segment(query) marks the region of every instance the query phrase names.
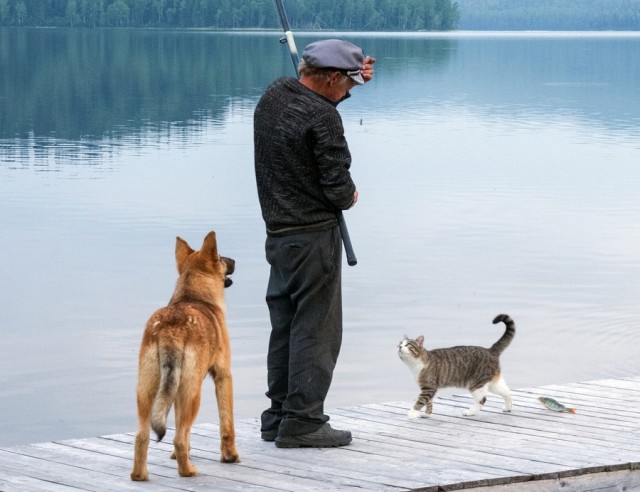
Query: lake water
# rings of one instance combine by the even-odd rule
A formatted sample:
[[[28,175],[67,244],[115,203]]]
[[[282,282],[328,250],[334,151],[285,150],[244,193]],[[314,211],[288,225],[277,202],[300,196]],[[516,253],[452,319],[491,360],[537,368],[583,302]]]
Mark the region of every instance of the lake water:
[[[517,323],[517,336],[502,358],[505,378],[514,387],[640,375],[640,34],[531,33],[365,34],[333,33],[358,44],[378,59],[375,81],[353,90],[353,98],[339,105],[354,161],[352,172],[361,196],[356,208],[345,213],[359,264],[343,270],[345,340],[326,407],[415,399],[418,388],[394,351],[401,337],[424,334],[428,347],[493,343],[504,329],[490,324],[496,313],[507,312]],[[252,113],[260,94],[273,78],[293,71],[287,50],[278,43],[279,33],[226,33],[165,31],[0,29],[0,446],[130,431],[136,429],[135,393],[138,348],[147,316],[169,300],[176,278],[173,254],[177,234],[198,248],[209,229],[217,231],[221,253],[237,259],[234,287],[227,290],[228,322],[232,344],[237,418],[257,417],[266,404],[266,350],[270,326],[264,299],[268,270],[263,251],[264,235],[253,178]],[[206,380],[199,422],[216,422],[211,382]],[[316,36],[298,33],[299,50]]]

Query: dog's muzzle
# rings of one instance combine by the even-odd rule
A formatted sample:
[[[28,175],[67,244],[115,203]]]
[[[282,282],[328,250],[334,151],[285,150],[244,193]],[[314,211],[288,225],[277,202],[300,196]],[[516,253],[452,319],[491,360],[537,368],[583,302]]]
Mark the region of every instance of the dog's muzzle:
[[[226,264],[227,268],[227,272],[225,276],[224,285],[225,289],[233,284],[233,282],[231,278],[229,278],[229,275],[233,274],[235,270],[235,260],[225,257],[221,257],[221,260]]]

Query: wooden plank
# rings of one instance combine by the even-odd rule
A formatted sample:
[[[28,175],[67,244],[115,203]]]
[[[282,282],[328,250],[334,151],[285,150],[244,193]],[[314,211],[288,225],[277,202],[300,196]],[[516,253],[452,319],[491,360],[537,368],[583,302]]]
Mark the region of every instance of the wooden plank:
[[[604,392],[610,391],[613,388],[629,391],[632,395],[636,395],[640,388],[640,378],[636,379],[609,379],[572,383],[571,386],[593,386],[599,388]]]
[[[308,450],[283,450],[276,448],[273,443],[262,442],[262,449],[252,452],[245,450],[241,445],[245,439],[238,435],[237,442],[241,455],[241,463],[230,465],[222,465],[227,467],[251,468],[251,474],[254,478],[264,473],[264,480],[270,479],[271,483],[264,484],[283,490],[299,491],[301,487],[311,489],[333,484],[352,487],[367,481],[373,484],[378,483],[373,479],[364,475],[358,478],[354,477],[355,472],[344,475],[337,473],[339,466],[335,465],[336,459],[329,455],[342,452],[342,449]],[[214,439],[208,439],[193,431],[191,441],[193,462],[198,466],[198,459],[218,456],[217,450],[211,450]],[[169,438],[167,442],[157,443],[158,449],[162,449],[163,454],[167,460],[173,446],[169,443],[173,434],[173,429],[168,429],[167,435]],[[289,477],[295,477],[295,481],[283,484],[276,472],[286,472]],[[133,441],[133,436],[124,435],[110,437],[127,443]],[[246,470],[240,471],[228,469],[229,474],[243,473],[248,474]],[[291,451],[297,452],[295,460],[291,460],[291,456],[285,453]],[[305,456],[310,452],[315,452],[315,456],[309,458]],[[254,437],[251,442],[257,442]]]
[[[412,487],[417,484],[406,476],[391,472],[391,465],[382,474],[380,470],[371,469],[370,457],[362,456],[358,453],[354,454],[353,443],[349,447],[328,449],[279,449],[272,443],[262,442],[258,443],[255,437],[249,438],[238,436],[237,441],[239,446],[246,450],[245,454],[252,458],[259,457],[259,462],[254,466],[281,469],[286,469],[289,474],[298,477],[312,478],[326,485],[331,484],[354,487],[369,484],[384,484],[395,487],[400,486]],[[250,446],[256,442],[259,447],[252,454]],[[196,445],[198,438],[192,438],[192,446]]]
[[[520,414],[516,408],[511,414],[503,414],[500,410],[491,412],[489,406],[472,418],[460,416],[463,420],[476,428],[484,422],[485,427],[489,428],[502,422],[508,422],[510,418],[514,430],[518,429],[524,432],[549,436],[549,428],[553,425],[554,438],[564,441],[569,444],[576,438],[575,431],[589,427],[590,420],[582,418],[578,415],[560,414],[549,412],[540,407],[539,418],[523,420],[526,415]],[[635,449],[636,441],[625,433],[621,433],[619,427],[612,424],[608,424],[603,428],[592,427],[585,431],[582,437],[588,445],[590,441],[594,444],[611,439],[611,433],[618,434],[618,444],[629,444],[630,449]],[[442,404],[456,407],[456,399],[461,397],[452,396],[438,402]],[[492,415],[500,415],[500,421],[496,421]],[[580,422],[579,426],[575,426],[575,422]]]
[[[294,467],[288,471],[295,474],[314,472],[316,477],[329,484],[336,483],[336,473],[346,474],[353,479],[358,479],[351,483],[341,485],[363,486],[368,483],[375,484],[386,484],[393,487],[402,486],[413,488],[424,483],[424,462],[418,459],[412,460],[405,453],[398,457],[394,457],[388,452],[380,451],[377,456],[366,449],[366,441],[358,438],[350,446],[334,450],[285,450],[276,448],[272,443],[267,445],[271,452],[261,454],[261,463],[269,462],[282,466]],[[431,466],[430,475],[435,480],[441,480],[450,474],[450,470],[446,470],[445,464],[451,465],[451,462],[446,463],[437,459],[429,459]],[[458,476],[464,476],[468,473],[470,478],[479,473],[488,477],[494,477],[497,475],[486,472],[485,467],[478,466],[476,471],[461,469],[459,462],[454,462],[451,467]],[[328,455],[330,451],[337,453],[342,453],[338,462],[332,457]],[[295,455],[295,462],[290,459],[291,453]],[[192,447],[198,445],[192,437]],[[239,446],[243,439],[239,437]],[[410,468],[415,465],[416,471]],[[254,437],[251,442],[256,442]]]
[[[600,445],[603,441],[598,438],[592,438],[588,436],[580,438],[584,441],[577,445],[574,441],[576,436],[567,434],[569,429],[565,422],[557,421],[555,425],[545,422],[540,424],[533,419],[523,419],[515,413],[507,414],[499,414],[471,417],[473,418],[452,416],[445,413],[435,413],[430,419],[419,419],[412,421],[404,417],[404,421],[398,419],[397,424],[401,426],[409,426],[413,429],[415,425],[421,426],[430,433],[438,432],[448,435],[467,435],[477,438],[483,438],[487,440],[504,439],[525,435],[546,445],[550,439],[558,439],[566,441],[566,446],[584,447],[584,444]],[[354,411],[372,416],[377,416],[378,405],[355,408]],[[394,403],[389,403],[384,406],[403,413],[405,407],[393,407]],[[557,434],[564,429],[564,437]],[[532,426],[539,427],[531,431]]]
[[[567,406],[579,406],[581,403],[596,419],[601,418],[602,422],[606,422],[605,418],[613,414],[619,414],[622,418],[626,415],[633,416],[634,401],[629,401],[627,407],[621,405],[618,400],[613,400],[606,398],[599,398],[598,395],[588,395],[582,390],[574,389],[572,393],[567,390],[541,389],[532,388],[527,390],[519,390],[513,392],[514,402],[514,411],[517,411],[517,407],[521,406],[544,409],[544,408],[538,400],[538,396],[551,396]],[[446,401],[456,402],[460,407],[460,412],[467,405],[471,405],[471,400],[469,396],[465,395],[452,395],[452,396],[442,398]],[[502,409],[501,401],[495,399],[490,397],[481,412],[487,409],[501,411]]]
[[[52,492],[67,492],[76,491],[79,489],[76,488],[50,482],[51,481],[37,479],[27,476],[14,474],[8,469],[4,469],[0,464],[0,491],[23,492],[41,492],[45,490]]]
[[[125,491],[132,483],[129,477],[132,464],[132,451],[125,457],[118,457],[111,454],[94,452],[67,445],[63,442],[57,443],[40,443],[25,447],[30,456],[55,462],[68,464],[72,463],[79,468],[115,477],[114,481],[125,481],[120,487]],[[183,485],[177,479],[176,469],[150,464],[149,469],[150,473],[154,472],[168,480],[166,484],[167,490],[184,490]]]
[[[467,394],[446,396],[437,399],[431,419],[408,419],[406,414],[412,402],[392,402],[337,409],[330,412],[333,426],[352,430],[355,439],[349,446],[330,449],[281,449],[261,440],[258,419],[246,419],[236,423],[237,445],[243,461],[235,464],[220,464],[219,431],[217,424],[197,424],[192,431],[192,460],[199,470],[199,476],[186,479],[178,476],[175,461],[170,459],[174,429],[169,429],[163,442],[151,444],[149,451],[150,482],[140,484],[129,481],[133,452],[134,433],[29,445],[0,449],[0,490],[14,492],[87,490],[92,491],[121,491],[156,490],[168,492],[218,490],[362,490],[398,491],[403,490],[437,491],[482,488],[481,492],[505,490],[544,491],[562,486],[563,490],[576,491],[589,487],[615,487],[616,480],[628,487],[640,486],[640,446],[637,410],[640,400],[640,377],[513,390],[515,412],[504,414],[500,399],[491,397],[480,413],[472,417],[462,417],[462,410],[470,405],[471,399]],[[579,408],[576,415],[549,412],[536,400],[542,394]]]
[[[624,470],[611,472],[593,473],[549,479],[536,479],[535,477],[528,481],[523,481],[515,483],[490,485],[480,488],[477,492],[556,492],[560,490],[564,492],[582,492],[589,491],[610,492],[640,490],[640,471]]]
[[[610,408],[618,408],[621,410],[632,410],[634,402],[637,402],[637,392],[628,390],[616,389],[606,389],[593,384],[589,385],[585,384],[572,384],[570,385],[551,385],[540,388],[530,388],[528,392],[542,393],[545,397],[547,393],[560,399],[566,399],[575,397],[585,399],[588,403],[597,407]]]
[[[116,475],[95,472],[77,467],[69,464],[52,461],[19,453],[8,452],[0,449],[0,458],[4,468],[10,470],[12,477],[24,476],[44,482],[89,491],[98,491],[137,490],[129,481],[119,480]]]
[[[538,473],[547,473],[560,470],[572,466],[576,466],[578,457],[568,458],[563,454],[549,452],[545,454],[541,453],[532,454],[532,446],[520,436],[506,438],[496,431],[493,435],[484,433],[480,438],[477,433],[472,432],[454,435],[446,429],[440,429],[437,439],[433,439],[434,432],[429,428],[426,419],[419,421],[413,421],[410,426],[402,431],[398,429],[406,426],[394,426],[389,424],[388,430],[407,439],[406,446],[414,447],[409,442],[417,443],[416,447],[428,453],[435,444],[442,453],[452,457],[463,464],[469,459],[478,463],[496,468],[506,468],[517,474]],[[460,456],[461,450],[475,454],[465,458]],[[581,464],[592,464],[595,459],[583,459]]]
[[[612,433],[620,434],[622,440],[633,444],[633,440],[624,432],[635,428],[635,424],[625,420],[621,420],[612,415],[606,417],[583,411],[579,413],[572,414],[552,412],[546,409],[540,404],[535,406],[515,405],[510,415],[514,420],[514,425],[523,425],[527,427],[554,425],[560,426],[570,432],[575,430],[576,425],[594,438],[609,438]],[[502,414],[501,410],[492,409],[490,405],[485,405],[482,411],[472,418],[466,418],[472,420],[482,421],[487,419],[486,414]],[[456,406],[458,400],[455,396],[442,401],[441,404]]]
[[[474,449],[488,456],[484,459],[485,464],[491,455],[507,454],[506,459],[515,459],[520,458],[530,461],[528,472],[537,472],[536,467],[543,463],[549,463],[571,468],[598,465],[604,457],[613,452],[621,461],[632,461],[637,453],[637,444],[634,452],[621,457],[615,445],[610,445],[610,449],[604,453],[600,447],[586,446],[578,444],[571,450],[567,450],[566,446],[558,448],[553,441],[555,437],[554,430],[550,429],[547,435],[540,439],[535,432],[533,435],[514,433],[514,429],[506,428],[488,428],[481,422],[465,421],[476,428],[465,435],[454,435],[460,425],[456,420],[465,420],[461,418],[455,419],[449,423],[447,417],[438,416],[431,419],[421,419],[414,424],[398,424],[398,428],[407,425],[411,428],[424,428],[429,434],[423,439],[427,445],[429,440],[433,441],[433,435],[438,432],[442,434],[438,441],[446,441],[454,447],[465,447],[469,449]],[[420,436],[420,430],[412,430],[412,436]],[[369,410],[358,407],[357,411]],[[592,440],[592,444],[602,444]],[[437,422],[435,426],[430,424]],[[487,443],[498,447],[493,447]]]
[[[216,463],[216,477],[223,477],[236,480],[238,484],[238,491],[253,486],[278,490],[298,490],[302,487],[313,488],[322,485],[314,476],[309,479],[301,477],[294,483],[283,483],[277,472],[283,469],[274,467],[265,471],[265,467],[256,467],[249,455],[240,449],[241,459],[240,463],[227,464],[219,463],[219,451],[213,448],[214,440],[210,439],[203,444],[196,434],[192,434],[191,445],[191,453],[192,461],[201,472],[203,462]],[[163,442],[152,444],[154,450],[153,457],[150,446],[149,462],[162,463],[169,469],[172,476],[178,478],[176,465],[175,461],[170,459],[170,455],[173,448],[171,441],[173,434],[173,429],[168,429],[167,438]],[[110,436],[110,441],[115,445],[123,445],[125,450],[128,446],[130,456],[132,456],[133,448],[133,435]]]
[[[591,395],[585,394],[584,390],[576,389],[569,391],[569,389],[564,390],[540,388],[532,388],[525,390],[519,390],[513,394],[520,405],[532,405],[543,409],[542,404],[538,401],[538,397],[545,396],[554,398],[567,406],[584,407],[583,410],[588,410],[596,417],[605,417],[610,413],[618,414],[622,417],[627,416],[633,416],[634,405],[638,402],[631,400],[625,400],[624,404],[619,400],[613,400],[606,398],[599,397],[599,395]]]
[[[635,404],[637,403],[637,392],[630,391],[625,394],[612,395],[611,393],[607,394],[594,385],[587,385],[581,386],[573,385],[571,386],[561,387],[553,386],[541,388],[531,388],[527,390],[522,390],[536,398],[539,396],[550,396],[562,402],[581,402],[592,408],[623,413],[633,413]]]

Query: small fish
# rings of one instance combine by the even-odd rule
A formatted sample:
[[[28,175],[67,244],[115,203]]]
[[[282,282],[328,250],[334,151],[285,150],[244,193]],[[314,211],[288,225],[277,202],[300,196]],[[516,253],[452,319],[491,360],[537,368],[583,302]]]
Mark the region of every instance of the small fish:
[[[539,397],[538,399],[547,409],[558,412],[564,412],[573,414],[577,412],[575,408],[568,408],[552,398],[548,397]]]

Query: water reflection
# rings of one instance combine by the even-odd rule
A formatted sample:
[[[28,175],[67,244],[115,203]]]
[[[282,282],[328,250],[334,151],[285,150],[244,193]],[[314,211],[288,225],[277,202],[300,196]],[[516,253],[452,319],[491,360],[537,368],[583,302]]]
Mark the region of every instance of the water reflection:
[[[0,138],[54,138],[58,140],[107,139],[114,140],[148,132],[156,124],[160,134],[166,128],[175,129],[177,121],[189,125],[189,133],[199,124],[223,121],[238,99],[256,100],[266,83],[281,74],[289,74],[291,70],[286,57],[277,42],[277,35],[245,35],[220,33],[119,30],[35,30],[2,28],[0,33],[3,49],[3,64],[8,68],[3,95],[3,110],[0,116]],[[411,61],[420,56],[420,65],[437,66],[447,58],[449,41],[441,40],[419,45],[405,39],[392,41],[373,38],[367,42],[367,48],[384,59],[389,52],[389,66],[398,70],[407,68],[392,61]],[[304,45],[310,38],[300,35],[299,44]]]
[[[121,140],[134,143],[174,133],[179,145],[181,125],[187,137],[222,123],[237,100],[254,102],[267,82],[292,70],[286,56],[275,56],[278,33],[258,34],[116,30],[17,29],[1,28],[0,35],[4,79],[0,120],[3,160],[14,160],[14,148],[26,145],[35,138],[39,145],[64,145],[64,141],[105,141],[117,146]],[[489,118],[501,117],[521,121],[539,114],[540,119],[566,114],[633,133],[632,138],[638,137],[637,116],[640,112],[639,64],[630,58],[640,40],[636,36],[539,36],[399,35],[350,35],[353,40],[361,40],[366,52],[377,55],[380,69],[376,87],[369,89],[368,99],[375,101],[375,110],[396,113],[412,120],[412,105],[428,105],[432,111],[447,111],[453,106],[482,113]],[[299,35],[298,44],[305,45],[312,35]],[[473,72],[473,84],[469,84],[468,74]]]

